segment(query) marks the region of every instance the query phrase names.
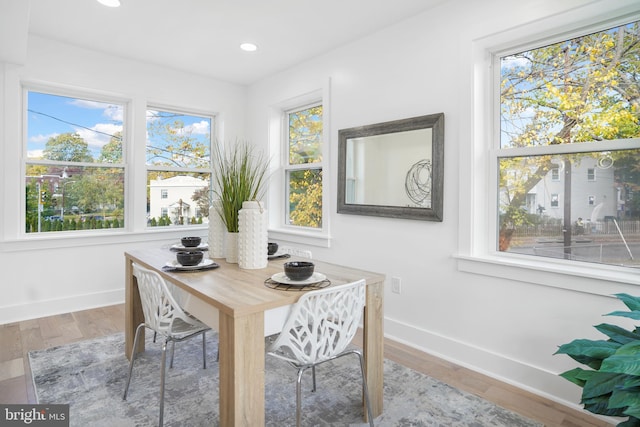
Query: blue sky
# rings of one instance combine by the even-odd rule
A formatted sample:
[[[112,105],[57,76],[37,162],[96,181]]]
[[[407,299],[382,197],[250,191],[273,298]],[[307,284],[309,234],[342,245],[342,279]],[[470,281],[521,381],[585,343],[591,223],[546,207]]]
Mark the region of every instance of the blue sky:
[[[98,157],[103,146],[109,142],[112,136],[118,132],[122,132],[125,106],[121,104],[94,101],[28,91],[28,100],[27,153],[30,159],[40,158],[48,140],[64,133],[77,133],[86,141],[94,158]],[[188,132],[193,137],[205,141],[211,131],[211,120],[207,117],[188,115],[180,115],[179,119],[185,124],[185,128],[180,132]],[[156,146],[166,145],[161,141],[152,142]],[[150,109],[149,113],[155,113]]]
[[[29,158],[40,158],[47,142],[51,138],[64,133],[78,133],[87,143],[94,157],[98,156],[102,147],[109,142],[111,136],[123,129],[124,106],[116,104],[93,101],[46,94],[30,91],[28,95],[28,111],[27,150]]]

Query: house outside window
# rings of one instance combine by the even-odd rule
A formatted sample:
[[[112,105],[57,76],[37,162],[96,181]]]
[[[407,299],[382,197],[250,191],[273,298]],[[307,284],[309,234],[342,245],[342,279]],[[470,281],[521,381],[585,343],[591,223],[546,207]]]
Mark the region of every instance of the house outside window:
[[[98,229],[120,229],[124,228],[125,208],[125,124],[124,119],[126,107],[124,101],[88,94],[84,96],[70,96],[64,93],[26,88],[24,92],[26,109],[25,168],[24,215],[25,233],[75,232]]]
[[[323,124],[323,107],[321,103],[290,110],[286,112],[287,129],[284,168],[285,178],[286,224],[294,226],[316,229],[322,228],[323,222],[322,214],[323,210],[322,200],[323,194],[322,176],[323,172],[323,148],[322,144]]]
[[[640,162],[640,126],[635,93],[640,91],[638,76],[640,52],[639,22],[629,22],[550,43],[546,42],[523,49],[514,48],[494,53],[498,84],[495,96],[500,108],[499,137],[496,141],[495,160],[498,181],[496,246],[499,251],[593,263],[638,266],[628,255],[624,242],[640,238],[635,225],[640,219],[640,198],[624,190],[640,186],[640,175],[633,172]],[[550,205],[556,210],[534,210],[527,202],[528,193],[550,194]],[[585,234],[577,243],[571,231],[579,217],[586,223]],[[635,251],[640,252],[640,245],[635,243]],[[588,197],[589,204],[582,202]]]
[[[208,208],[210,204],[210,188],[212,168],[211,153],[213,116],[150,106],[146,114],[147,137],[146,152],[147,180],[147,214],[149,226],[162,226],[200,224],[207,222]]]

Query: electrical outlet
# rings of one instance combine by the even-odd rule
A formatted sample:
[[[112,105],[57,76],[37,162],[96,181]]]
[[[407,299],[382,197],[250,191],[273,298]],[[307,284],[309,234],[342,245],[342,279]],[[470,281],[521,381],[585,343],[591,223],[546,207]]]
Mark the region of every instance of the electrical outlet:
[[[400,294],[401,292],[401,278],[399,277],[392,277],[391,280],[391,289],[393,293]]]

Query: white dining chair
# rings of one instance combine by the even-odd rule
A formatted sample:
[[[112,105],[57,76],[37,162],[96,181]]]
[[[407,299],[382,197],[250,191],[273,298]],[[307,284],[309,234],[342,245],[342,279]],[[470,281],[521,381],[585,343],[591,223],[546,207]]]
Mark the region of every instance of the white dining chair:
[[[366,408],[370,426],[374,427],[365,373],[362,352],[355,349],[347,349],[359,326],[365,303],[365,281],[362,279],[345,285],[329,287],[304,293],[292,307],[281,332],[267,350],[267,354],[288,362],[298,370],[296,389],[296,426],[301,426],[301,380],[304,372],[311,367],[313,378],[313,391],[316,391],[315,366],[349,354],[356,354],[359,360]]]
[[[140,336],[140,332],[146,328],[153,330],[159,337],[163,338],[160,377],[160,399],[159,426],[163,426],[164,399],[166,368],[166,355],[167,345],[171,342],[171,359],[170,366],[173,366],[175,343],[194,337],[200,334],[202,335],[203,369],[206,369],[206,339],[205,334],[210,328],[191,315],[185,312],[172,294],[164,279],[157,273],[134,263],[133,272],[136,277],[145,320],[137,326],[129,368],[128,376],[122,400],[126,400],[132,376],[138,340]]]

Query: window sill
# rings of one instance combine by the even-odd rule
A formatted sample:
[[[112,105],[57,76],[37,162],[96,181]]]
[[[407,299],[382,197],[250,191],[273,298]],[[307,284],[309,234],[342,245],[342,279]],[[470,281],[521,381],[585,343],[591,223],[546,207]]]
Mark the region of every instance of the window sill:
[[[510,255],[494,256],[490,255],[482,256],[456,255],[458,270],[464,272],[534,284],[565,289],[593,294],[609,296],[613,294],[623,292],[631,294],[640,294],[640,269],[602,265],[578,265],[574,262],[568,263],[561,260],[532,260]]]
[[[0,242],[0,252],[15,252],[35,250],[66,248],[112,244],[158,241],[166,241],[172,239],[178,241],[180,237],[184,237],[186,230],[191,234],[206,237],[208,226],[197,226],[183,227],[179,226],[162,228],[152,227],[139,231],[106,231],[89,231],[85,233],[71,233],[59,232],[28,236],[24,238],[13,240],[7,240]]]
[[[268,230],[269,239],[294,243],[298,243],[304,245],[328,248],[330,245],[330,237],[322,232],[320,231],[304,231],[285,228],[274,228]]]

